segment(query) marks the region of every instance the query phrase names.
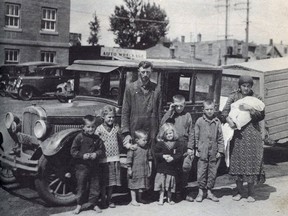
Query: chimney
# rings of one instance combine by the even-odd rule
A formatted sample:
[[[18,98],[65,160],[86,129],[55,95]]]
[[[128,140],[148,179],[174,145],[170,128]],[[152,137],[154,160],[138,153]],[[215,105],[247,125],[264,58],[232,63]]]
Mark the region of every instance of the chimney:
[[[269,42],[269,46],[273,46],[273,39],[270,39]]]
[[[198,43],[201,42],[202,35],[200,34],[201,33],[197,34],[197,41]]]
[[[170,50],[170,55],[171,59],[177,58],[175,56],[175,48],[173,44],[171,44],[169,48]]]
[[[181,43],[185,43],[185,36],[181,36]]]

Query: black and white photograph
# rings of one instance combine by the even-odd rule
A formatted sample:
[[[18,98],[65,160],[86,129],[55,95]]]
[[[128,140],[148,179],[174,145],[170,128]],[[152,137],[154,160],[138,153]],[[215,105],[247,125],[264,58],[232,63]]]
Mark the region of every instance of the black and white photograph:
[[[90,216],[94,215],[111,216],[148,216],[190,215],[213,216],[288,216],[288,13],[288,1],[281,0],[81,0],[0,0],[0,216]]]

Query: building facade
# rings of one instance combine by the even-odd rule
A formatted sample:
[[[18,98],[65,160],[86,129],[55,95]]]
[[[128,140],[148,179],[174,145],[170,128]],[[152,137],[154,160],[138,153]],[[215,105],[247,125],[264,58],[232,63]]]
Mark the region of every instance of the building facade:
[[[36,61],[53,62],[61,64],[68,64],[69,50],[69,37],[70,15],[70,0],[65,0],[61,1],[55,0],[0,0],[0,64],[13,64],[22,63],[30,61]]]

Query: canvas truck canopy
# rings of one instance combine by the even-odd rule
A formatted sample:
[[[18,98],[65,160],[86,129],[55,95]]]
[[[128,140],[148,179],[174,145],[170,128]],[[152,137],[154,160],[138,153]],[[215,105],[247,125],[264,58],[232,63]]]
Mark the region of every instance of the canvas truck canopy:
[[[72,65],[68,66],[67,70],[92,71],[106,73],[110,72],[120,67],[133,68],[138,68],[139,60],[76,60]],[[178,70],[184,69],[203,70],[218,71],[218,72],[223,70],[220,67],[201,65],[192,64],[188,63],[180,62],[182,61],[172,60],[146,59],[146,61],[148,61],[152,62],[154,70],[155,69],[171,70],[180,69]]]

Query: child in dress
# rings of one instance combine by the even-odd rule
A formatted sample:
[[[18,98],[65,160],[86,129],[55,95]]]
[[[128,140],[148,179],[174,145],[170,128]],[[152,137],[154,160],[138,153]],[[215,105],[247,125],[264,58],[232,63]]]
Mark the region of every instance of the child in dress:
[[[143,130],[135,130],[135,141],[137,146],[137,150],[129,150],[127,154],[127,160],[128,186],[131,191],[131,205],[136,206],[140,206],[139,202],[142,203],[146,203],[142,198],[142,191],[149,189],[149,178],[151,174],[152,164],[152,157],[151,152],[148,148],[147,144],[148,138],[148,133]],[[138,194],[138,203],[136,198]]]
[[[193,137],[194,133],[191,114],[183,109],[185,109],[185,97],[181,95],[174,95],[173,97],[173,101],[170,105],[169,109],[164,115],[161,121],[161,126],[165,123],[171,123],[174,125],[178,135],[178,140],[181,141],[183,150],[183,154],[188,154],[186,153],[187,149],[187,146],[192,144],[193,143],[194,135]],[[186,197],[186,187],[188,180],[190,170],[186,172],[182,172],[182,163],[179,163],[180,167],[178,167],[178,174],[179,176],[177,184],[178,185],[176,194],[183,196],[180,198],[186,198],[187,201],[193,201],[192,195],[188,193]],[[184,161],[184,157],[181,158],[182,162]]]
[[[103,123],[96,128],[95,134],[99,136],[103,140],[105,149],[105,155],[100,161],[100,172],[101,176],[100,180],[101,194],[101,203],[104,208],[108,206],[111,208],[116,208],[115,204],[111,201],[114,186],[121,186],[120,177],[120,155],[119,157],[120,151],[119,152],[120,131],[119,126],[115,122],[115,118],[116,112],[115,107],[108,105],[101,110],[101,118],[103,119]]]
[[[86,193],[88,190],[89,198],[88,203],[92,205],[97,213],[101,213],[101,209],[98,206],[98,198],[100,193],[99,182],[99,175],[98,177],[99,169],[99,159],[103,156],[104,152],[104,146],[102,140],[98,136],[94,134],[96,129],[95,122],[96,121],[95,117],[91,115],[88,115],[83,118],[84,124],[83,131],[77,135],[73,141],[70,151],[74,161],[75,165],[75,171],[77,182],[77,206],[73,213],[75,214],[79,214],[82,206],[85,202],[86,197]]]
[[[155,178],[154,191],[160,191],[160,196],[158,204],[163,206],[164,200],[164,194],[167,190],[168,203],[172,205],[176,203],[172,199],[172,193],[175,193],[176,189],[176,185],[177,167],[179,167],[179,163],[181,162],[182,152],[182,144],[178,140],[178,135],[175,128],[173,124],[169,123],[166,123],[161,126],[157,139],[158,141],[155,146],[154,151],[156,159],[156,169],[157,173]]]
[[[219,119],[214,115],[215,111],[215,105],[213,101],[207,100],[203,103],[204,108],[203,112],[204,112],[203,116],[197,119],[194,130],[195,130],[195,146],[187,146],[191,149],[196,149],[196,156],[199,157],[197,171],[197,179],[199,187],[199,191],[195,201],[202,202],[204,195],[204,190],[208,189],[207,190],[207,198],[215,202],[219,201],[217,197],[216,198],[212,192],[215,183],[217,171],[217,162],[220,158],[224,152],[224,144],[222,132],[221,123]]]

